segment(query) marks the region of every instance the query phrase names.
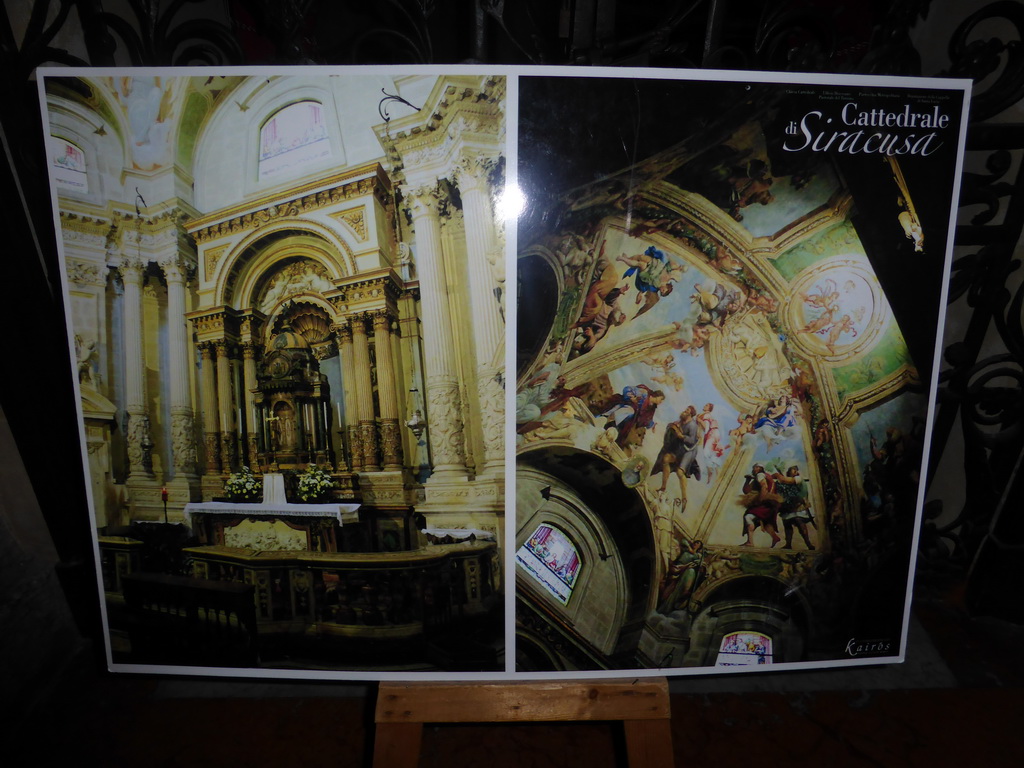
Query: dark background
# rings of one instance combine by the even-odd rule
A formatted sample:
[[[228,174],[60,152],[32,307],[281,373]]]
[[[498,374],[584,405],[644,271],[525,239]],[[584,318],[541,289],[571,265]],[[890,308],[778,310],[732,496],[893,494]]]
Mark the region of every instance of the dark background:
[[[837,761],[841,764],[900,764],[1012,760],[1021,751],[1019,729],[1007,716],[1021,709],[1019,651],[1024,608],[1018,588],[1024,527],[1020,513],[1024,340],[1017,245],[1024,220],[1020,162],[1024,133],[1016,106],[1024,93],[1024,5],[1017,1],[892,0],[852,3],[829,0],[710,0],[627,3],[610,0],[382,0],[372,4],[321,0],[202,0],[160,3],[137,0],[28,0],[5,3],[0,23],[0,65],[5,298],[3,316],[7,339],[0,381],[0,405],[4,417],[0,525],[2,717],[7,742],[31,747],[34,764],[66,756],[112,765],[230,764],[238,759],[280,765],[301,754],[304,765],[344,763],[349,745],[319,740],[337,733],[324,687],[301,690],[312,706],[266,703],[270,688],[217,687],[210,682],[183,681],[189,696],[220,696],[212,706],[166,700],[170,687],[140,678],[94,678],[104,661],[75,415],[34,70],[42,64],[137,65],[415,63],[583,64],[961,76],[975,79],[969,136],[969,171],[964,180],[931,466],[940,494],[925,509],[916,575],[915,616],[928,633],[911,638],[911,649],[939,648],[941,667],[925,665],[919,678],[948,689],[915,695],[909,678],[802,678],[800,694],[781,698],[790,678],[773,674],[769,693],[713,700],[724,720],[705,720],[700,699],[680,702],[676,755],[747,765],[750,735],[763,761]],[[823,685],[898,688],[892,695],[828,698],[805,692]],[[481,755],[479,734],[470,734],[473,755],[496,768],[503,750]],[[602,110],[623,108],[619,120],[629,120],[628,95],[602,99]],[[445,737],[428,754],[446,764],[473,764],[444,751]],[[254,748],[246,752],[227,732],[244,733]],[[644,118],[639,133],[672,129]],[[559,755],[530,741],[531,756]],[[31,723],[47,735],[26,744]],[[587,737],[561,759],[580,758]],[[594,765],[612,753],[597,743]],[[621,137],[635,136],[638,127],[622,125]],[[291,750],[275,760],[274,742]]]

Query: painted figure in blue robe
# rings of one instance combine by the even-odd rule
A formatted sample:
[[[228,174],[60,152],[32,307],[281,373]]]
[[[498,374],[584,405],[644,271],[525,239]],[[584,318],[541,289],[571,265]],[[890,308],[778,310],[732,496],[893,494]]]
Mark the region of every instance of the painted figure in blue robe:
[[[635,256],[620,255],[617,259],[629,267],[623,275],[623,279],[633,276],[634,285],[637,291],[635,304],[644,304],[633,317],[636,318],[648,311],[663,297],[669,295],[673,289],[673,283],[685,268],[673,263],[664,252],[652,245],[642,253]]]
[[[788,428],[796,426],[797,422],[796,418],[797,406],[793,399],[787,395],[783,394],[779,398],[777,402],[769,406],[764,415],[755,422],[754,431],[766,426],[779,433]]]

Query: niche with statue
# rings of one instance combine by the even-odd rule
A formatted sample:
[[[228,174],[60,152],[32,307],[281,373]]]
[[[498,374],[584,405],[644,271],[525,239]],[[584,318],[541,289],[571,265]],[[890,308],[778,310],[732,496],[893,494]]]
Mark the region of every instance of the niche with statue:
[[[254,395],[255,420],[257,424],[257,444],[261,468],[273,472],[283,469],[301,469],[311,463],[329,469],[333,468],[334,459],[330,444],[330,394],[326,375],[321,373],[311,345],[303,335],[294,330],[289,322],[285,322],[279,333],[272,338],[257,373],[258,387]]]

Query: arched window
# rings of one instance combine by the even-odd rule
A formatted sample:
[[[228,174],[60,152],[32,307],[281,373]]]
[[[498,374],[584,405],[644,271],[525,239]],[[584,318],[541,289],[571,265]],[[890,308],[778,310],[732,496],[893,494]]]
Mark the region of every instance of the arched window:
[[[310,100],[295,103],[282,108],[263,124],[260,130],[259,165],[259,180],[292,172],[301,167],[332,155],[323,107],[319,102]]]
[[[568,603],[574,585],[580,573],[581,563],[576,547],[562,531],[548,524],[541,524],[520,548],[516,554],[516,561],[520,567],[564,605]]]
[[[50,159],[53,170],[53,177],[57,187],[83,192],[88,192],[87,166],[85,153],[80,147],[60,137],[50,136]]]
[[[725,635],[722,639],[715,666],[730,666],[771,664],[773,655],[772,644],[772,638],[760,632],[754,631],[737,631]]]

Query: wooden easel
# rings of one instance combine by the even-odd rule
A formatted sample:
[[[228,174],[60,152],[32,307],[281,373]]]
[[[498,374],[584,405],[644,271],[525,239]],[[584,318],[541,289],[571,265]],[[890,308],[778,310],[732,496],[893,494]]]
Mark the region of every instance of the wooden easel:
[[[419,758],[424,723],[500,723],[554,721],[592,721],[621,720],[624,724],[629,766],[673,766],[668,687],[665,677],[625,680],[476,682],[460,683],[438,682],[380,683],[375,717],[376,729],[373,768],[415,768]]]

